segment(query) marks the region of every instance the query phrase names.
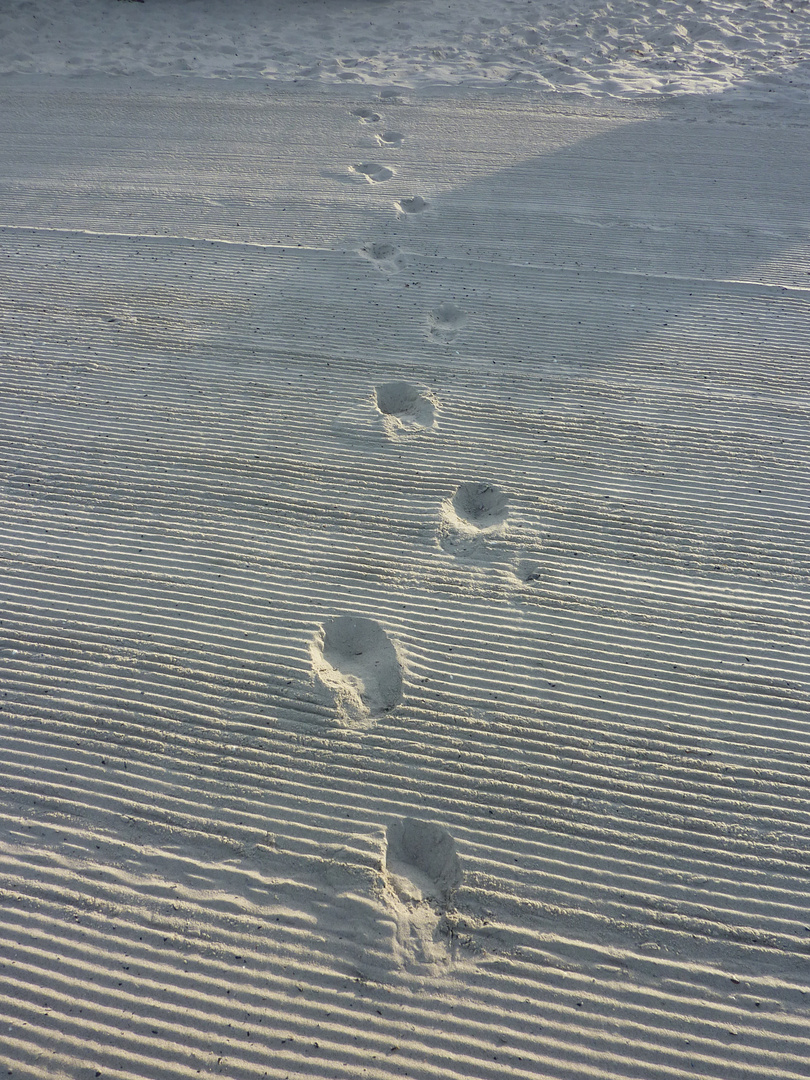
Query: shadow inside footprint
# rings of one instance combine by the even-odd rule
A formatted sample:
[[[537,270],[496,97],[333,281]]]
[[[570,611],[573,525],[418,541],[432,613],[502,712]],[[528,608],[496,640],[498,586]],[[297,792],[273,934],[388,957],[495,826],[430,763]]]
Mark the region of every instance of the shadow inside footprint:
[[[401,147],[405,137],[403,133],[395,131],[384,131],[379,137],[380,144],[387,147]]]
[[[396,205],[400,213],[410,215],[423,213],[429,206],[429,202],[420,196],[404,197],[397,201]]]
[[[406,381],[391,381],[378,386],[375,390],[377,409],[387,418],[394,422],[397,427],[426,429],[435,426],[435,404],[414,386]]]
[[[466,324],[467,318],[463,310],[454,303],[445,301],[441,303],[428,315],[428,322],[429,332],[432,337],[445,341],[451,341],[455,338],[462,327]]]
[[[370,124],[379,122],[382,118],[381,115],[370,108],[366,107],[360,107],[351,113],[363,123],[368,123]]]
[[[340,616],[326,622],[311,645],[314,677],[330,692],[341,718],[348,723],[361,724],[393,710],[402,700],[402,667],[396,648],[381,626],[374,620],[362,617]]]
[[[467,482],[460,484],[450,502],[453,512],[458,519],[478,530],[492,529],[501,525],[506,521],[508,511],[508,497],[499,489],[493,485],[477,482]]]
[[[454,840],[446,830],[432,823],[410,818],[405,818],[390,825],[387,830],[386,859],[386,870],[399,897],[406,903],[432,902],[441,906],[447,905],[462,882],[462,872]]]
[[[405,264],[405,258],[399,248],[391,244],[383,242],[373,242],[363,246],[360,250],[360,254],[369,260],[381,271],[390,273],[399,271]]]
[[[377,163],[363,163],[352,167],[355,173],[364,176],[371,183],[380,183],[391,179],[394,174],[393,170],[387,167]]]
[[[438,539],[440,546],[453,557],[482,565],[501,563],[505,569],[514,571],[514,555],[509,542],[508,518],[509,504],[508,496],[494,485],[478,482],[467,482],[460,485],[451,497],[442,502]]]

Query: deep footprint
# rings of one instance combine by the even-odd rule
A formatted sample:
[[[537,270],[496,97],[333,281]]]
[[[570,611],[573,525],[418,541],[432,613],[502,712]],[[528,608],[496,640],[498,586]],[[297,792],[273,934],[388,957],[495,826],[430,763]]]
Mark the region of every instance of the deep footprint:
[[[441,906],[447,905],[453,894],[461,885],[463,876],[454,840],[446,830],[432,823],[406,818],[391,824],[387,830],[386,869],[400,898],[407,903],[432,902]]]
[[[393,170],[385,166],[375,163],[363,163],[352,167],[354,172],[365,177],[371,183],[381,183],[391,179],[394,174]]]
[[[432,337],[445,341],[452,341],[467,322],[467,316],[456,304],[449,302],[444,302],[428,315],[428,322],[429,332]]]
[[[360,723],[388,713],[402,701],[402,668],[396,648],[381,626],[375,620],[353,616],[340,616],[326,622],[311,645],[314,677],[330,691],[341,718],[350,723]]]
[[[508,511],[508,496],[492,484],[473,482],[465,482],[458,487],[450,502],[454,513],[457,518],[478,530],[492,529],[501,525],[506,521]]]
[[[386,417],[390,417],[398,426],[408,428],[429,428],[435,425],[435,405],[411,384],[405,381],[392,381],[379,385],[375,390],[377,409]]]
[[[360,254],[369,260],[379,269],[384,272],[391,273],[401,270],[405,263],[405,258],[399,248],[394,245],[383,242],[371,242],[360,249]]]
[[[411,215],[423,213],[430,206],[429,202],[420,196],[408,197],[398,200],[396,204],[399,211],[403,214]]]

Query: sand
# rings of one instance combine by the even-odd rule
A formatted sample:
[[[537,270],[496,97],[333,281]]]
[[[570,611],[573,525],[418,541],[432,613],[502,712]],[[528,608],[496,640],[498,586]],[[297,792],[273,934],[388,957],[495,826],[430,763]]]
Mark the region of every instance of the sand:
[[[801,98],[810,88],[810,5],[807,0],[659,0],[654,4],[641,0],[249,0],[72,0],[66,4],[43,0],[5,0],[0,11],[0,73],[202,76],[415,88],[438,85],[491,86],[518,83],[539,90],[604,95],[725,93]]]
[[[762,40],[806,32],[806,4],[701,5],[707,26],[726,18],[739,34],[723,78],[662,89],[650,74],[542,90],[545,60],[525,57],[536,86],[428,60],[413,27],[449,51],[461,4],[297,4],[305,29],[326,8],[342,54],[364,18],[380,55],[397,55],[385,78],[367,47],[360,79],[339,79],[318,36],[297,30],[293,6],[83,2],[55,15],[45,3],[7,4],[0,16],[0,292],[2,575],[0,598],[0,1059],[4,1075],[40,1080],[233,1078],[798,1080],[808,1074],[808,964],[808,324],[807,118],[783,49],[768,62]],[[261,72],[216,64],[241,21],[266,30]],[[469,34],[497,16],[504,71],[525,5],[468,5]],[[563,34],[574,5],[538,5],[532,24]],[[187,37],[209,32],[199,68],[175,78]],[[640,15],[630,2],[599,9],[618,28]],[[414,38],[387,36],[408,10]],[[323,56],[320,70],[295,76],[311,53]],[[688,4],[660,4],[660,27]],[[71,42],[77,75],[53,43]],[[147,16],[155,36],[126,37]],[[98,47],[102,19],[119,28]]]

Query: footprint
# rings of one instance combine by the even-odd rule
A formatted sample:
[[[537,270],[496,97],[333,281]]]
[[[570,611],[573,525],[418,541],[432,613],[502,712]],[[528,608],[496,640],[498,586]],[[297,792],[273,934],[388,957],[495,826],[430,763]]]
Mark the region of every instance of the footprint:
[[[371,183],[380,183],[391,179],[394,175],[394,171],[388,167],[375,163],[363,163],[352,167],[354,172],[365,177]]]
[[[514,548],[515,534],[509,519],[509,497],[493,484],[478,482],[467,482],[460,485],[452,496],[442,503],[438,537],[439,545],[454,558],[477,564],[481,567],[498,565],[506,572],[517,576],[516,555]]]
[[[428,315],[429,334],[435,338],[447,342],[453,341],[467,322],[467,317],[461,308],[451,302],[443,302]]]
[[[499,489],[491,484],[476,482],[467,482],[460,485],[446,507],[459,522],[478,531],[489,530],[502,526],[507,519],[508,507],[508,497]]]
[[[405,381],[392,381],[377,386],[375,392],[377,409],[395,428],[426,429],[435,426],[435,404],[413,385]]]
[[[402,147],[406,136],[403,133],[395,131],[387,131],[380,133],[376,133],[365,136],[360,140],[360,145],[369,148],[375,148],[398,149]]]
[[[362,107],[352,111],[352,115],[356,116],[363,123],[371,124],[379,122],[382,118],[380,114],[369,108],[365,107]]]
[[[462,872],[453,838],[443,829],[433,823],[407,818],[389,825],[386,835],[385,859],[382,871],[385,900],[394,925],[393,947],[395,963],[413,972],[428,973],[447,966],[457,958],[452,931],[456,921],[452,905],[453,895],[462,883]]]
[[[316,636],[310,647],[313,665],[313,679],[327,690],[337,708],[339,718],[348,725],[363,726],[394,709],[402,700],[402,666],[396,647],[377,621],[363,617],[340,616],[326,622]]]
[[[396,205],[400,213],[409,215],[420,214],[427,210],[429,206],[429,202],[420,196],[404,197],[397,201]]]
[[[406,817],[387,828],[385,868],[394,889],[401,900],[407,904],[418,904],[426,902],[442,907],[446,906],[462,883],[462,872],[454,840],[446,830],[432,823]]]
[[[392,273],[401,270],[405,264],[405,258],[399,248],[394,245],[383,242],[373,242],[363,246],[358,253],[368,259],[380,270],[387,273]]]
[[[396,131],[385,131],[378,136],[380,145],[388,147],[401,147],[405,138],[404,134]]]

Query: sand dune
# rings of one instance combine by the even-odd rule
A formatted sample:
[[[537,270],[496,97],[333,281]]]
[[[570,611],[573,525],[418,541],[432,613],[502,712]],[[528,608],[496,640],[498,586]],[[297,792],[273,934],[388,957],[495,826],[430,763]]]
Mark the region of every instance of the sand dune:
[[[3,46],[3,82],[0,244],[2,584],[0,595],[0,1060],[9,1076],[45,1078],[459,1078],[800,1080],[808,1065],[808,815],[807,352],[809,322],[806,121],[788,101],[761,109],[743,86],[719,99],[486,92],[471,86],[391,93],[316,74],[300,83],[110,77],[106,53],[78,79],[24,74],[42,63],[24,34]],[[706,20],[786,19],[783,5],[709,5]],[[153,5],[88,3],[76,12],[122,25]],[[428,5],[355,5],[356,18],[418,16]],[[164,5],[163,26],[203,7]]]

